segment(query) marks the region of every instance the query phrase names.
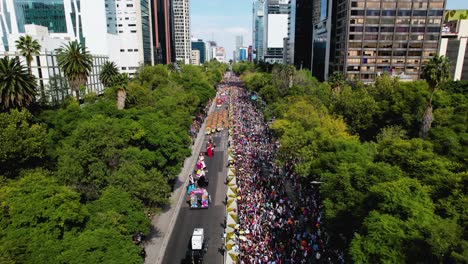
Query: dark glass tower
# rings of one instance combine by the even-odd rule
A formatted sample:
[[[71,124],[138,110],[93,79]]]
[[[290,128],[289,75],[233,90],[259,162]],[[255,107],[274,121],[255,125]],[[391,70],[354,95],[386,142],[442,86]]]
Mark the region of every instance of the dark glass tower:
[[[153,1],[151,14],[153,19],[152,31],[153,33],[153,40],[154,60],[155,64],[168,64],[174,61],[175,54],[173,32],[173,23],[172,4],[172,0],[151,0]]]
[[[48,28],[49,32],[54,33],[67,33],[67,28],[65,20],[64,0],[15,0],[14,3],[15,11],[17,20],[18,30],[20,33],[24,33],[25,31],[24,25],[29,24],[33,24],[43,26]]]

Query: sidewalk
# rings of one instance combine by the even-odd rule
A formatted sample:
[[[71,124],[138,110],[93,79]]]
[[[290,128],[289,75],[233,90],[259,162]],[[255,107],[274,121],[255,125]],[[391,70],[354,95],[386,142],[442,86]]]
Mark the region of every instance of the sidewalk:
[[[145,242],[145,247],[146,255],[145,264],[158,264],[162,263],[168,242],[176,221],[185,196],[185,187],[188,183],[188,176],[193,170],[202,147],[204,140],[206,123],[206,119],[205,119],[197,135],[195,142],[192,146],[192,153],[190,157],[186,158],[181,172],[177,177],[173,192],[170,198],[170,204],[166,206],[160,214],[152,218],[152,230],[149,236],[151,239]],[[209,109],[208,113],[212,112],[215,102],[213,102]]]

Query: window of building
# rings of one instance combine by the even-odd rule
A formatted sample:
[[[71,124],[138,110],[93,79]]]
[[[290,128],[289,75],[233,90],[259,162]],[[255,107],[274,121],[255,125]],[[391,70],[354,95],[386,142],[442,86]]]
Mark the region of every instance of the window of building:
[[[351,10],[351,16],[363,16],[365,14],[364,10]]]
[[[395,32],[400,33],[409,32],[409,27],[396,27]]]
[[[423,51],[408,51],[408,56],[421,56],[422,52]]]
[[[413,16],[425,16],[427,15],[427,11],[425,10],[414,10],[413,12]]]
[[[395,19],[393,18],[381,18],[381,22],[379,23],[384,24],[393,24],[395,23]]]
[[[441,30],[441,28],[439,27],[427,27],[427,31],[426,32],[434,33],[436,32],[440,32]]]
[[[133,7],[133,4],[128,4],[125,6],[129,7]]]
[[[135,24],[128,24],[129,27],[135,27],[137,25]]]
[[[411,10],[398,10],[397,13],[398,16],[411,16]]]
[[[369,16],[380,16],[380,10],[366,10],[366,15]]]
[[[382,10],[382,16],[394,16],[396,15],[396,11],[394,10]]]
[[[400,50],[394,50],[393,52],[393,56],[398,56],[396,57],[400,56],[398,57],[404,57],[406,55],[406,51]]]
[[[411,30],[411,32],[424,32],[425,31],[425,27],[412,27]]]
[[[126,67],[121,67],[122,70],[126,70],[128,68]]]
[[[350,32],[361,32],[363,31],[363,27],[359,26],[353,26],[351,27],[350,28]]]
[[[379,24],[379,18],[366,18],[366,24]]]
[[[131,30],[131,33],[137,33],[137,31],[135,30]]]
[[[125,52],[125,50],[124,49],[120,49],[120,52]]]

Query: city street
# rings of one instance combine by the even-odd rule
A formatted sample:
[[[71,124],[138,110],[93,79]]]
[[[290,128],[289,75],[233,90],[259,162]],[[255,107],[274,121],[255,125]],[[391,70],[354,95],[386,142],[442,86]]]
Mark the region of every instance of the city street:
[[[167,264],[191,263],[190,255],[188,250],[191,236],[194,228],[203,228],[205,233],[205,238],[207,241],[208,251],[205,256],[204,263],[223,263],[223,255],[219,250],[223,244],[222,236],[224,231],[223,227],[225,212],[224,200],[227,188],[224,183],[227,173],[227,130],[213,136],[213,139],[216,144],[215,153],[213,157],[209,158],[205,156],[205,160],[208,172],[209,185],[206,188],[211,196],[212,202],[208,209],[190,209],[187,202],[188,196],[185,197],[184,202],[181,208],[167,247],[162,263]],[[202,149],[205,150],[206,137]]]

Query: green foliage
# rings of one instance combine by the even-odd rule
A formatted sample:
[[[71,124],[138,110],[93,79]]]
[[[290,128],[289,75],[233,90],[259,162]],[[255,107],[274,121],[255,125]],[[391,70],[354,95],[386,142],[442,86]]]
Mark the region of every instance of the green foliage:
[[[76,92],[77,99],[79,100],[79,95],[80,87],[86,84],[89,75],[91,71],[93,61],[92,56],[84,45],[79,42],[75,40],[68,43],[57,49],[57,55],[58,65],[61,69],[68,80],[72,90]]]
[[[247,74],[244,76],[242,80],[243,80],[247,89],[254,92],[258,92],[264,87],[269,84],[272,84],[272,78],[270,74],[265,73],[261,73],[255,72],[256,73]]]
[[[31,168],[40,165],[45,157],[46,142],[47,134],[45,127],[38,124],[33,123],[31,113],[26,110],[12,110],[8,113],[0,113],[0,145],[2,146],[0,149],[0,174],[12,178],[16,176],[20,169]]]
[[[36,85],[36,80],[34,76],[30,74],[24,66],[22,66],[18,58],[5,57],[0,59],[0,110],[7,110],[11,108],[26,107],[35,101],[36,91],[35,89]]]
[[[245,62],[237,62],[232,65],[232,70],[235,74],[239,76],[245,73],[246,72],[252,71],[254,67],[254,65],[253,63]]]
[[[0,189],[0,202],[2,214],[0,221],[0,259],[8,261],[23,263],[55,263],[54,259],[63,251],[62,239],[68,233],[73,233],[81,229],[85,222],[88,212],[80,203],[80,195],[64,186],[60,185],[43,171],[28,172],[19,181],[14,181]]]
[[[117,66],[114,62],[108,61],[106,61],[101,67],[101,71],[99,75],[99,78],[102,83],[105,87],[109,87],[113,86],[113,79],[117,74],[118,76],[119,72]]]
[[[41,46],[37,40],[33,40],[31,36],[30,35],[26,35],[24,36],[20,36],[18,40],[15,41],[16,45],[16,49],[20,51],[21,56],[24,56],[26,60],[28,68],[28,71],[31,75],[31,63],[33,59],[33,56],[38,55],[39,55],[41,48]]]

